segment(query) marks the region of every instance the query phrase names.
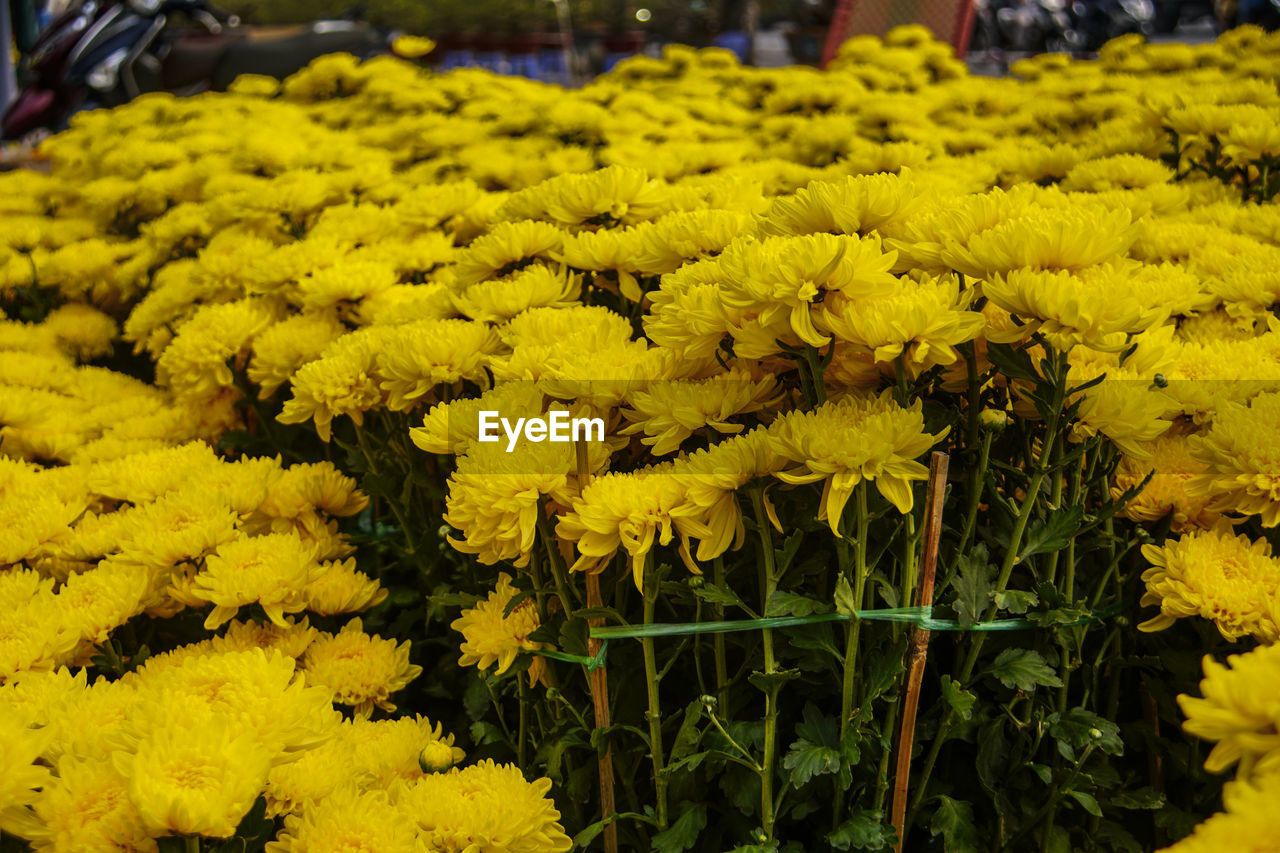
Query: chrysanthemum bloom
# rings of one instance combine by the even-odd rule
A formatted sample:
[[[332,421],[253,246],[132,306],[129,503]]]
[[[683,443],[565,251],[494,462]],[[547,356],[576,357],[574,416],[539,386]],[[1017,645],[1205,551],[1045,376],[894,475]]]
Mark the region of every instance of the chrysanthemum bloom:
[[[1096,349],[1115,349],[1117,345],[1108,343],[1108,335],[1138,333],[1164,322],[1175,303],[1189,300],[1194,302],[1200,292],[1199,283],[1194,277],[1159,278],[1141,274],[1139,269],[1130,264],[1108,264],[1069,271],[1019,269],[990,278],[982,284],[982,293],[995,304],[1019,318],[1025,327],[1015,330],[1020,337],[1039,330],[1056,349],[1067,350],[1080,343]]]
[[[774,475],[785,482],[795,484],[825,482],[816,518],[827,523],[837,537],[844,507],[855,487],[864,480],[873,480],[879,492],[903,514],[913,507],[912,481],[927,479],[927,468],[916,460],[945,435],[925,433],[922,411],[919,402],[905,409],[897,405],[886,391],[877,397],[847,397],[825,404],[814,411],[786,413],[769,428],[774,451],[795,466]]]
[[[1205,763],[1205,770],[1218,774],[1239,761],[1238,778],[1259,778],[1280,771],[1280,677],[1280,646],[1266,645],[1244,654],[1228,656],[1226,666],[1205,655],[1204,662],[1205,677],[1200,684],[1203,698],[1180,694],[1178,702],[1186,718],[1184,729],[1192,735],[1216,742]]]
[[[410,642],[396,644],[394,640],[364,634],[361,619],[357,618],[347,623],[337,635],[323,634],[308,647],[301,663],[308,684],[325,687],[333,693],[335,702],[352,706],[356,716],[368,717],[376,706],[388,711],[394,711],[396,706],[390,701],[390,695],[401,689],[422,673],[422,667],[409,663]]]
[[[1131,358],[1121,367],[1115,355],[1075,349],[1072,354],[1067,380],[1068,385],[1075,386],[1103,377],[1099,383],[1067,398],[1067,405],[1078,403],[1077,416],[1070,426],[1072,440],[1081,440],[1097,434],[1103,435],[1130,457],[1141,457],[1147,452],[1145,443],[1156,439],[1168,430],[1178,407],[1172,397],[1152,384],[1157,371],[1145,369],[1137,358]]]
[[[112,557],[91,571],[70,576],[54,598],[60,616],[55,624],[68,626],[82,637],[81,653],[87,658],[95,645],[106,641],[110,632],[123,625],[156,600],[160,590],[168,580]]]
[[[241,606],[257,603],[272,622],[285,627],[284,614],[300,612],[306,606],[305,587],[325,571],[317,561],[315,549],[304,545],[297,532],[240,538],[220,546],[216,553],[206,558],[204,568],[197,577],[193,591],[196,596],[215,605],[205,622],[205,628],[213,629],[234,617]]]
[[[426,776],[400,791],[397,803],[401,815],[419,828],[419,837],[429,849],[458,850],[472,849],[508,851],[512,853],[566,853],[573,845],[559,822],[560,815],[548,793],[552,782],[545,777],[529,783],[516,765],[498,765],[487,759],[470,767]]]
[[[375,580],[356,570],[354,558],[322,565],[323,572],[304,588],[307,611],[322,615],[330,615],[363,611],[375,606],[387,598],[388,592]]]
[[[520,268],[537,259],[548,259],[560,248],[566,233],[551,223],[531,221],[499,222],[485,235],[477,238],[458,254],[453,269],[455,288],[461,289],[493,277],[501,276]]]
[[[128,795],[128,781],[108,757],[91,760],[64,759],[58,762],[58,779],[35,804],[36,815],[41,824],[30,839],[34,850],[49,853],[74,850],[87,852],[125,850],[143,853],[156,850],[157,846]]]
[[[335,312],[327,311],[294,315],[265,329],[252,343],[252,354],[247,365],[247,375],[250,381],[259,386],[259,396],[264,399],[273,395],[304,364],[318,358],[328,345],[346,331],[346,327],[338,320]]]
[[[1228,850],[1238,853],[1272,853],[1276,848],[1275,823],[1275,805],[1280,796],[1280,773],[1272,773],[1249,780],[1238,780],[1227,783],[1223,791],[1224,811],[1214,815],[1197,825],[1192,833],[1175,844],[1164,849],[1161,853],[1217,853]]]
[[[375,358],[376,370],[381,379],[379,384],[387,398],[386,407],[398,411],[409,411],[440,385],[450,385],[465,380],[484,385],[489,381],[485,369],[489,357],[499,346],[499,338],[492,328],[483,323],[460,320],[442,320],[411,323],[395,327],[395,333],[387,336]]]
[[[641,443],[651,446],[653,455],[661,456],[676,452],[683,441],[697,431],[707,429],[714,434],[735,434],[743,431],[744,425],[733,420],[739,416],[772,409],[778,401],[776,382],[769,374],[757,379],[743,369],[734,368],[727,372],[703,380],[661,381],[649,384],[628,395],[622,415],[630,424],[619,432],[623,435],[642,434]]]
[[[474,398],[465,398],[434,405],[423,418],[423,426],[410,429],[410,438],[417,447],[426,452],[441,455],[466,455],[479,438],[479,411],[496,411],[509,418],[536,416],[540,417],[546,412],[545,397],[536,382],[503,382]]]
[[[197,560],[240,535],[236,529],[237,515],[218,493],[184,490],[166,495],[149,504],[144,504],[126,514],[117,540],[125,561],[154,570],[166,570],[186,560]]]
[[[506,673],[520,652],[549,648],[548,644],[533,641],[528,638],[541,624],[532,598],[524,600],[504,616],[507,607],[518,591],[511,585],[511,576],[504,572],[499,575],[496,586],[486,599],[463,611],[449,626],[463,635],[459,666],[475,665],[480,669],[488,669],[496,662],[498,675]],[[546,668],[545,659],[535,655],[528,670],[531,685],[543,677]]]
[[[345,517],[357,514],[368,505],[368,496],[359,490],[354,479],[345,475],[329,462],[295,464],[270,477],[266,496],[257,508],[258,513],[273,519],[295,519],[317,509],[328,515]]]
[[[1280,437],[1280,393],[1259,394],[1246,404],[1225,402],[1219,407],[1208,432],[1191,438],[1193,456],[1207,465],[1207,471],[1190,481],[1187,489],[1194,496],[1207,496],[1211,499],[1210,508],[1218,511],[1259,516],[1263,526],[1274,527],[1280,524],[1280,473],[1275,462],[1275,446]]]
[[[903,354],[911,375],[915,375],[935,365],[950,365],[959,357],[954,347],[978,337],[985,325],[983,314],[968,309],[971,294],[961,292],[955,276],[917,280],[898,278],[892,291],[880,297],[861,297],[841,291],[826,299],[815,317],[818,328],[833,335],[834,339],[866,348],[877,363],[890,363]]]
[[[1110,210],[1098,207],[1073,207],[1029,209],[1022,214],[944,246],[940,259],[956,270],[974,278],[988,278],[1022,269],[1072,271],[1108,262],[1123,254],[1137,236],[1128,209]]]
[[[330,690],[311,685],[301,676],[295,661],[280,650],[254,647],[243,650],[220,651],[221,643],[210,642],[201,654],[182,655],[182,646],[175,660],[154,659],[128,678],[141,697],[129,720],[125,738],[135,742],[168,716],[184,716],[194,721],[203,716],[225,721],[238,733],[249,735],[272,763],[286,761],[331,737],[341,717],[332,706]]]
[[[209,650],[214,653],[236,652],[254,649],[261,649],[269,654],[273,650],[295,660],[302,655],[318,634],[317,629],[311,627],[307,619],[303,618],[296,622],[286,618],[286,627],[281,627],[269,622],[243,621],[236,620],[228,623],[223,634],[209,639]]]
[[[753,225],[753,219],[747,212],[737,210],[700,209],[669,214],[652,222],[636,226],[633,230],[637,248],[633,258],[636,269],[645,275],[654,276],[673,272],[686,263],[711,256],[719,252]]]
[[[620,166],[611,166],[584,174],[562,174],[510,195],[497,211],[498,220],[542,219],[567,226],[606,224],[610,223],[631,224],[653,218],[668,209],[669,188],[662,181],[650,179],[643,169]]]
[[[702,509],[688,502],[683,484],[670,475],[671,469],[669,463],[623,474],[611,472],[591,481],[572,504],[572,509],[559,517],[556,531],[559,538],[575,542],[580,557],[569,567],[573,571],[600,571],[620,548],[626,549],[637,588],[643,590],[645,561],[655,544],[669,545],[678,532],[681,552],[688,555],[690,536],[705,537],[709,532],[700,520]]]
[[[368,779],[371,786],[387,788],[396,780],[413,781],[432,770],[422,766],[422,753],[426,751],[444,765],[436,770],[446,769],[465,759],[465,752],[454,745],[454,735],[444,733],[442,725],[419,715],[390,720],[374,721],[356,718],[340,728],[335,738],[354,746],[354,755],[348,769],[351,778]]]
[[[326,442],[331,438],[333,418],[346,414],[358,425],[363,425],[363,413],[381,403],[385,397],[379,386],[374,357],[379,343],[375,336],[358,336],[353,334],[337,339],[327,348],[323,357],[303,365],[290,380],[293,397],[285,402],[277,420],[285,424],[302,423],[313,419],[317,434]],[[376,327],[370,332],[383,333],[383,329]]]
[[[1116,499],[1128,489],[1138,487],[1150,473],[1151,478],[1142,491],[1130,500],[1121,512],[1123,516],[1138,522],[1153,522],[1171,514],[1170,526],[1173,531],[1180,532],[1193,528],[1209,529],[1222,517],[1207,507],[1208,497],[1192,497],[1187,490],[1188,481],[1206,470],[1206,464],[1192,456],[1190,443],[1186,435],[1170,433],[1142,445],[1144,452],[1138,456],[1123,455],[1113,477],[1112,498]]]
[[[322,799],[310,804],[299,813],[286,816],[284,828],[274,841],[267,843],[265,853],[343,853],[354,850],[375,850],[381,853],[418,853],[422,848],[418,845],[415,827],[404,815],[403,810],[391,804],[387,792],[379,790],[363,792],[354,785],[344,785],[331,792]]]
[[[37,826],[27,807],[36,801],[40,790],[51,784],[53,780],[48,768],[37,762],[50,739],[49,733],[28,727],[24,722],[7,715],[0,715],[0,830],[22,837],[28,837]]]
[[[192,319],[178,328],[176,337],[156,361],[156,376],[158,384],[172,388],[177,395],[201,401],[212,399],[234,386],[233,366],[242,368],[246,362],[253,339],[280,318],[278,306],[264,299],[250,299],[237,302],[202,307],[193,315]]]
[[[492,323],[503,322],[527,310],[540,307],[565,308],[577,305],[581,290],[581,276],[572,273],[564,267],[556,268],[540,265],[525,268],[508,279],[485,281],[472,285],[463,292],[452,297],[458,311],[471,320]]]
[[[507,453],[505,438],[501,437],[498,442],[473,444],[466,455],[458,458],[457,470],[449,477],[444,521],[463,533],[462,539],[449,538],[450,545],[463,553],[475,554],[481,563],[491,565],[501,560],[511,560],[518,568],[527,565],[534,546],[540,503],[544,495],[556,504],[567,506],[578,493],[576,444],[563,442],[524,443],[513,452]],[[593,441],[582,443],[587,449],[589,472],[602,471],[608,461],[607,443]]]
[[[114,755],[117,768],[129,781],[129,798],[149,832],[158,835],[198,835],[222,838],[230,837],[256,800],[265,782],[271,758],[250,733],[235,730],[217,717],[198,717],[194,720],[179,713],[169,720],[155,720],[134,754],[119,752]]]
[[[1162,613],[1138,626],[1145,631],[1158,631],[1171,626],[1176,619],[1196,615],[1212,620],[1226,639],[1233,640],[1249,635],[1269,644],[1280,638],[1276,617],[1280,614],[1280,559],[1272,556],[1270,546],[1264,538],[1252,543],[1247,536],[1232,536],[1228,529],[1217,528],[1209,531],[1190,531],[1175,541],[1167,541],[1163,546],[1143,545],[1142,554],[1153,565],[1141,575],[1148,588],[1140,603],[1145,606],[1159,604]]]
[[[899,174],[885,173],[849,176],[837,181],[815,181],[792,195],[777,198],[761,221],[760,229],[763,234],[801,234],[824,233],[866,235],[874,231],[889,233],[899,221],[908,217],[919,205],[919,195],[909,169],[904,168]]]
[[[726,306],[746,313],[748,320],[730,329],[735,339],[735,353],[744,357],[761,358],[778,352],[777,340],[822,347],[831,340],[814,326],[813,315],[826,291],[843,291],[849,295],[877,296],[890,292],[897,282],[889,272],[896,259],[896,252],[882,252],[879,239],[816,234],[796,237],[776,237],[763,240],[741,238],[728,246],[717,261],[721,274],[721,296]]]

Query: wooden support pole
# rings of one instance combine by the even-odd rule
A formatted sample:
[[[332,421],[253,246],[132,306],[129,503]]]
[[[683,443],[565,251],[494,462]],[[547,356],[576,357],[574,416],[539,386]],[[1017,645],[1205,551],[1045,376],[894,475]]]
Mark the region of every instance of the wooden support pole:
[[[606,666],[601,666],[586,672],[593,702],[595,729],[607,729],[611,724]],[[611,743],[606,743],[605,751],[598,758],[602,820],[608,820],[616,813],[615,782]],[[598,573],[590,572],[586,574],[586,595],[588,608],[599,608],[603,606]],[[586,445],[580,441],[575,445],[580,490],[585,489],[590,479]],[[611,822],[604,827],[603,840],[606,853],[618,853],[617,823]],[[589,655],[593,658],[599,653],[603,640],[589,637],[587,643]],[[604,624],[603,618],[588,619],[589,627],[598,627]]]
[[[915,626],[912,630],[909,657],[909,673],[897,750],[892,807],[892,820],[898,839],[895,853],[902,853],[905,837],[905,824],[911,756],[914,744],[915,726],[930,634],[928,630]],[[931,457],[927,492],[921,557],[922,577],[916,593],[915,607],[928,607],[932,605],[947,475],[949,464],[949,455],[935,451]]]

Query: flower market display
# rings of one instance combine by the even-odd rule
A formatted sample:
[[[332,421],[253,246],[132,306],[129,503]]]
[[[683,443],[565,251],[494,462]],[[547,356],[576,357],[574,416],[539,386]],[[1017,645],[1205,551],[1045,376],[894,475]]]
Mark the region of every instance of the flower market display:
[[[1277,851],[1280,779],[1280,469],[1280,37],[1244,27],[1198,47],[1116,39],[1091,62],[1044,55],[1015,64],[1010,78],[977,79],[925,30],[849,40],[829,70],[743,68],[726,51],[668,48],[572,90],[471,70],[434,74],[400,60],[326,56],[283,82],[244,76],[225,94],[146,96],[115,110],[84,113],[41,147],[52,168],[0,176],[0,850],[531,853],[591,850]],[[950,460],[946,481],[928,474],[933,452]]]

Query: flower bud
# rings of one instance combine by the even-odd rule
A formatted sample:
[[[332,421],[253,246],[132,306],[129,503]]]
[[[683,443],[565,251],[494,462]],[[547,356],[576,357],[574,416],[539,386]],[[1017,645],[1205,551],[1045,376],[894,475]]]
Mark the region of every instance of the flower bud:
[[[443,772],[454,765],[453,748],[438,740],[432,740],[420,753],[418,759],[419,766],[424,773]]]
[[[998,434],[1004,430],[1008,423],[1008,412],[998,409],[983,409],[979,415],[979,422],[982,427],[989,430],[994,433]]]

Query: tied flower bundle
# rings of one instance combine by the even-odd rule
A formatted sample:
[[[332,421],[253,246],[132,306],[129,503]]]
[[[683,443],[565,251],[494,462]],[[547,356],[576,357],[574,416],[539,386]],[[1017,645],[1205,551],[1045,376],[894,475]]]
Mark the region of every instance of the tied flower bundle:
[[[1194,49],[1115,40],[1091,63],[1037,57],[980,86],[928,32],[910,27],[847,42],[828,71],[740,68],[725,51],[669,48],[661,59],[635,58],[578,91],[468,70],[437,75],[393,58],[325,57],[282,83],[242,78],[229,93],[185,99],[156,95],[91,114],[45,144],[53,171],[0,176],[0,592],[0,839],[40,850],[563,851],[572,847],[765,850],[914,848],[1126,850],[1276,844],[1265,806],[1276,789],[1274,661],[1280,578],[1267,536],[1280,518],[1273,449],[1280,438],[1279,215],[1272,203],[1277,38],[1246,28]],[[934,449],[952,455],[933,614],[963,632],[935,637],[919,712],[919,753],[895,779],[898,724],[913,713],[902,668],[912,629],[874,614],[914,604],[921,589],[925,457]],[[484,442],[480,416],[599,418],[603,441]],[[748,621],[735,633],[699,634],[700,622]],[[1216,742],[1201,770],[1196,738]],[[631,635],[598,646],[601,627]],[[1220,800],[1213,779],[1236,768]]]

